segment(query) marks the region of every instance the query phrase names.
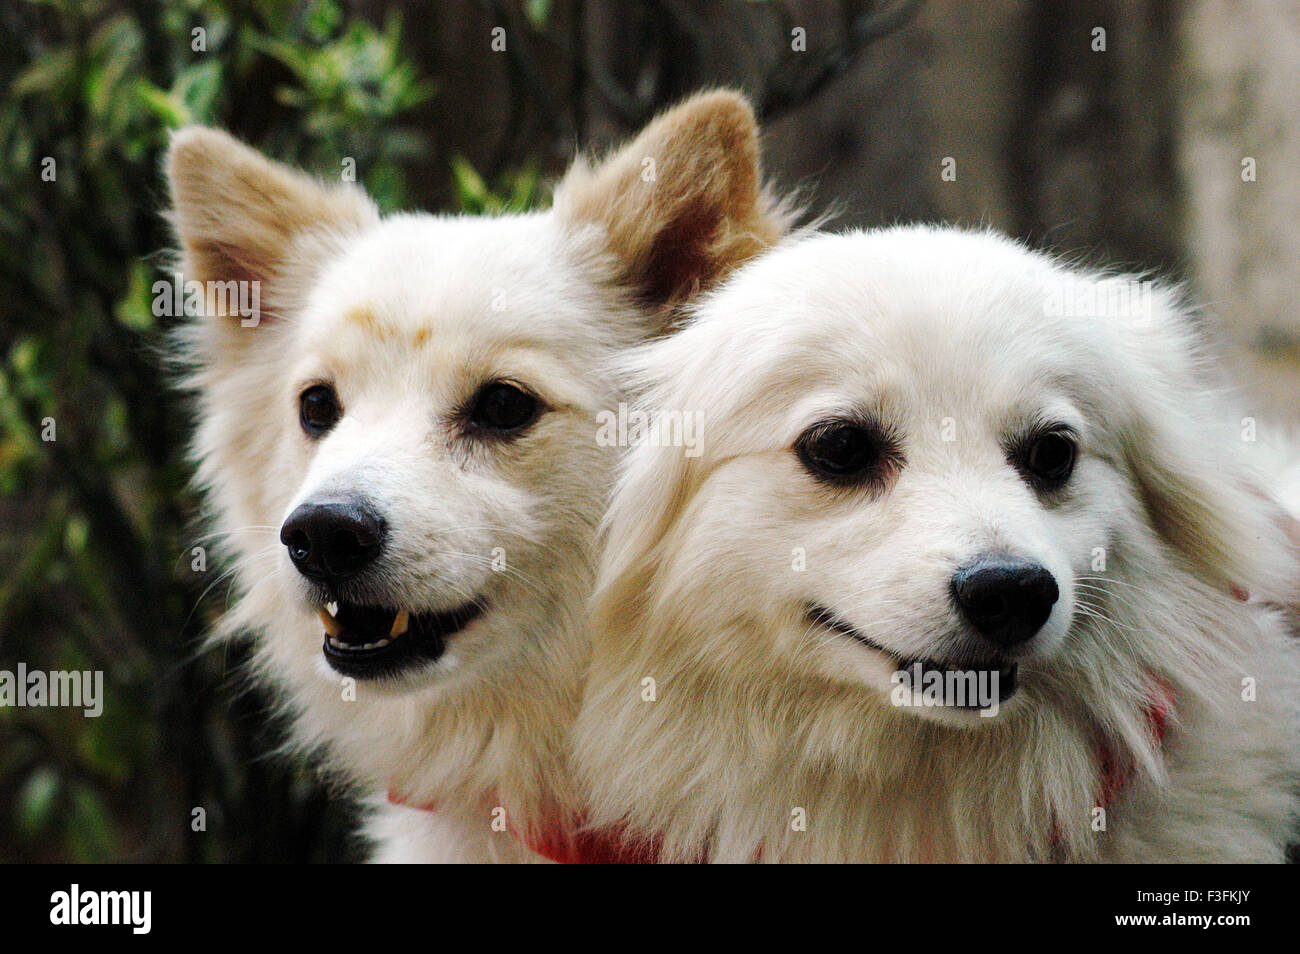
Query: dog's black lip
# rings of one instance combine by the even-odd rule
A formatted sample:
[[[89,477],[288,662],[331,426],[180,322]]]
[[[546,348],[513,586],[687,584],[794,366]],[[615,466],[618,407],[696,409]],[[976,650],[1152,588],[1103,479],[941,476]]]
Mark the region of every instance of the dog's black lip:
[[[998,659],[961,661],[919,657],[905,658],[873,641],[823,605],[809,604],[806,615],[809,621],[852,639],[892,659],[900,670],[909,670],[919,663],[923,670],[952,671],[998,671],[999,701],[1004,702],[1017,692],[1018,686],[1018,663]]]
[[[437,660],[445,652],[447,639],[467,626],[487,610],[484,601],[476,598],[450,610],[412,613],[409,618],[407,631],[386,646],[370,649],[342,649],[332,646],[328,632],[323,635],[322,650],[327,663],[339,674],[360,679],[375,680],[398,676],[408,670]],[[340,602],[339,617],[345,617],[351,612],[387,614],[390,619],[397,615],[398,610],[380,606]],[[346,632],[339,637],[346,643]]]

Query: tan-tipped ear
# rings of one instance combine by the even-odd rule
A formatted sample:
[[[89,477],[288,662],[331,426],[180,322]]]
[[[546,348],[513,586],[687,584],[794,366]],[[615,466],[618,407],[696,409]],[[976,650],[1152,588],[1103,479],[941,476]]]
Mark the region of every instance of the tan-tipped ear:
[[[318,265],[344,236],[360,231],[379,219],[375,206],[357,186],[328,186],[300,172],[270,160],[222,131],[201,127],[187,127],[173,136],[165,165],[172,199],[172,218],[182,246],[184,279],[202,282],[259,282],[263,314],[269,319],[294,308]]]
[[[712,284],[726,272],[775,243],[789,228],[791,215],[761,188],[758,130],[753,111],[743,96],[727,90],[696,95],[652,121],[633,141],[593,167],[579,161],[556,189],[555,210],[565,221],[602,227],[607,247],[620,263],[623,279],[638,300],[652,308],[671,308]]]

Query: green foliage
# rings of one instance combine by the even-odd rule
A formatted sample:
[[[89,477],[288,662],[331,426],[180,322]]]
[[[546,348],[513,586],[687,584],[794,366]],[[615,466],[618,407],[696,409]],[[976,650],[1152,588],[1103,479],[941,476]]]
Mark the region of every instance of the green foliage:
[[[382,33],[359,21],[340,27],[341,12],[335,3],[316,0],[304,14],[305,30],[316,40],[336,33],[335,38],[318,48],[304,47],[300,42],[255,35],[248,38],[252,47],[275,58],[289,70],[295,82],[278,86],[275,97],[298,117],[294,128],[306,135],[307,147],[296,158],[310,168],[324,168],[340,156],[353,159],[359,169],[365,170],[365,185],[383,208],[395,208],[403,202],[406,193],[400,162],[418,157],[428,146],[420,135],[396,126],[400,116],[433,96],[433,84],[420,80],[414,67],[403,59],[400,48],[401,20],[396,14],[389,17]]]
[[[435,91],[404,53],[402,21],[394,15],[378,27],[355,17],[337,0],[112,4],[101,0],[10,1],[0,16],[0,301],[0,668],[104,670],[106,698],[101,718],[84,718],[81,710],[0,708],[0,855],[10,860],[227,860],[312,858],[345,854],[343,813],[322,811],[327,798],[310,777],[260,755],[273,744],[259,699],[226,691],[241,652],[198,654],[198,640],[223,605],[228,585],[214,556],[204,573],[191,571],[191,548],[201,542],[181,451],[186,425],[158,356],[172,321],[152,314],[150,288],[171,239],[159,212],[164,200],[159,164],[171,130],[189,122],[224,126],[276,156],[332,177],[353,159],[358,178],[386,209],[408,202],[405,169],[429,144],[403,121]],[[191,811],[201,805],[208,815],[207,833],[191,832]],[[531,198],[536,185],[517,186],[510,199]],[[495,200],[483,189],[480,208]]]
[[[498,214],[510,211],[522,211],[536,206],[542,200],[540,171],[535,163],[530,163],[518,170],[505,170],[495,188],[490,188],[483,178],[464,157],[454,156],[451,161],[457,204],[464,211],[476,214]]]
[[[549,23],[552,11],[552,0],[524,0],[523,9],[530,26],[539,31],[544,31]]]

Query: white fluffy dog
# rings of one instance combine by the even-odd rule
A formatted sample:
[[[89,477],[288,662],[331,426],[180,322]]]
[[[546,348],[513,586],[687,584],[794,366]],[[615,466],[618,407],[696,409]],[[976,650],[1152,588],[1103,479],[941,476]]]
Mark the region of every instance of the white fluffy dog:
[[[701,303],[684,331],[645,347],[633,362],[645,393],[646,438],[630,454],[608,518],[610,537],[596,597],[594,664],[576,744],[596,826],[616,831],[667,861],[1280,861],[1293,830],[1300,773],[1300,675],[1296,644],[1269,603],[1290,599],[1297,570],[1276,506],[1254,491],[1249,427],[1203,381],[1204,355],[1178,295],[1146,281],[1074,270],[994,234],[916,227],[798,239],[752,262]],[[702,414],[702,442],[687,454],[657,424]]]
[[[199,406],[194,454],[215,526],[235,562],[237,598],[223,629],[254,634],[257,671],[281,688],[299,747],[323,751],[327,764],[381,803],[371,827],[382,860],[526,860],[569,855],[578,807],[564,757],[585,661],[584,606],[594,580],[596,530],[618,450],[597,440],[597,412],[619,400],[610,358],[635,341],[666,327],[679,304],[780,236],[786,215],[760,190],[756,127],[749,106],[736,94],[717,92],[696,97],[656,120],[635,141],[593,168],[580,161],[561,182],[551,211],[487,218],[381,215],[356,186],[329,186],[268,160],[221,132],[193,128],[177,134],[167,161],[185,283],[199,282],[206,311],[190,323],[182,346]],[[246,317],[231,305],[246,288],[256,289],[261,311]]]

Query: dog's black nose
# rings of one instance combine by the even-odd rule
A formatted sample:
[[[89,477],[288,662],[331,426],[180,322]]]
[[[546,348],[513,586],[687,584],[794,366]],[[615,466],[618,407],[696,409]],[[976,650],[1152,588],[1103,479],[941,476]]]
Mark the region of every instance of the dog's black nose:
[[[953,598],[965,618],[981,635],[1002,647],[1010,647],[1033,637],[1047,620],[1059,596],[1058,586],[1052,574],[1039,564],[1011,558],[984,558],[958,571],[952,579]]]
[[[281,528],[280,539],[288,549],[290,557],[299,572],[311,578],[329,582],[337,581],[355,574],[375,559],[382,547],[385,535],[384,523],[370,507],[357,499],[303,503],[292,512]]]

